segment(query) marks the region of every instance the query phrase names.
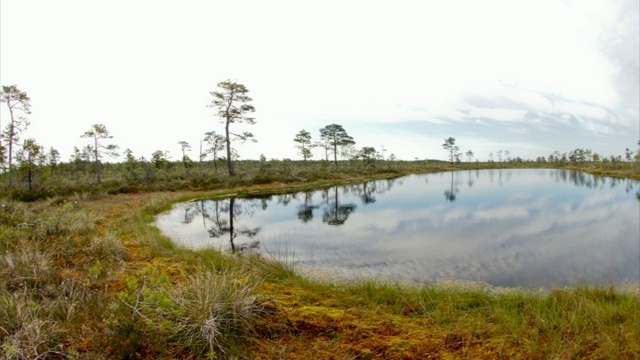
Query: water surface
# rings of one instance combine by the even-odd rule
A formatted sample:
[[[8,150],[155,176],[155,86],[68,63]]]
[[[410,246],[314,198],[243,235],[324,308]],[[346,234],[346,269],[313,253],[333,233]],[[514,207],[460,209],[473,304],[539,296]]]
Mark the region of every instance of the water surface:
[[[194,201],[176,205],[171,211],[158,215],[157,226],[176,241],[195,247],[212,246],[230,251],[254,250],[287,257],[298,266],[331,271],[345,276],[374,277],[413,282],[427,282],[450,278],[486,282],[496,286],[547,287],[580,284],[608,284],[640,281],[640,202],[637,195],[640,185],[637,181],[598,177],[580,172],[553,169],[497,170],[462,171],[408,176],[396,179],[374,181],[313,191],[260,197]]]

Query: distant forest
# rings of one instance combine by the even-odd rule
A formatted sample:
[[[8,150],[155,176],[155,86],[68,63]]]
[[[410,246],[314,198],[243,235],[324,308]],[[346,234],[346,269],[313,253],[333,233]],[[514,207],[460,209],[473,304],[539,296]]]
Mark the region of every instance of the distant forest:
[[[259,160],[240,160],[239,148],[243,142],[256,141],[252,132],[234,133],[234,123],[255,124],[255,119],[250,116],[255,110],[248,95],[249,90],[243,85],[228,80],[219,83],[216,91],[210,92],[212,99],[210,105],[220,120],[223,129],[203,134],[196,160],[189,157],[192,145],[185,141],[175,141],[181,151],[180,159],[173,160],[167,150],[156,150],[147,157],[135,155],[129,148],[122,150],[112,143],[113,136],[104,124],[92,124],[79,138],[87,138],[90,143],[81,148],[75,146],[69,161],[61,161],[59,150],[52,148],[46,149],[34,138],[21,139],[19,135],[28,128],[31,103],[29,96],[15,85],[3,86],[0,99],[9,110],[9,119],[0,137],[0,190],[11,197],[27,200],[50,196],[76,193],[111,192],[213,188],[275,182],[299,182],[380,173],[395,174],[475,168],[510,167],[596,167],[606,172],[625,171],[625,176],[637,177],[640,167],[640,149],[633,151],[627,147],[622,155],[601,155],[588,149],[577,149],[567,152],[554,151],[549,154],[542,154],[535,159],[512,157],[509,150],[505,149],[490,153],[488,162],[479,162],[472,150],[461,151],[453,136],[443,140],[443,153],[447,154],[448,161],[416,159],[412,161],[398,160],[394,154],[385,155],[386,149],[366,146],[357,149],[355,139],[339,124],[329,124],[319,130],[319,139],[315,142],[310,131],[301,128],[291,139],[291,146],[297,150],[298,159],[268,159],[262,154]],[[319,160],[313,160],[313,148],[320,148],[324,157]],[[110,163],[107,159],[119,160]]]

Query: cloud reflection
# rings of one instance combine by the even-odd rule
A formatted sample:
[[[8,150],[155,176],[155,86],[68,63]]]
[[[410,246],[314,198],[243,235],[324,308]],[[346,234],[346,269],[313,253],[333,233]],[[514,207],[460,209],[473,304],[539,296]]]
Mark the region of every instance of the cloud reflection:
[[[353,276],[376,276],[408,281],[432,281],[443,278],[479,280],[502,286],[546,286],[571,284],[577,281],[637,281],[640,272],[639,215],[640,202],[635,199],[638,183],[590,176],[557,170],[488,170],[474,173],[473,186],[464,186],[469,174],[464,173],[417,175],[405,177],[402,181],[336,188],[292,196],[288,199],[293,206],[281,206],[268,199],[265,211],[254,205],[251,211],[239,211],[235,219],[239,229],[261,228],[256,240],[272,251],[285,243],[286,250],[295,252],[295,261],[302,266],[319,266]],[[454,204],[441,199],[442,188],[450,188],[453,181],[456,185],[459,196]],[[170,216],[174,222],[178,215],[164,215],[158,217],[158,226],[165,231]],[[352,204],[348,211],[326,216],[332,209],[339,209],[345,204]],[[329,219],[338,219],[341,226],[328,226]],[[191,230],[184,230],[182,237],[198,236]],[[251,205],[251,200],[240,200],[241,204]],[[185,209],[173,211],[184,217]],[[301,219],[301,208],[307,211]]]

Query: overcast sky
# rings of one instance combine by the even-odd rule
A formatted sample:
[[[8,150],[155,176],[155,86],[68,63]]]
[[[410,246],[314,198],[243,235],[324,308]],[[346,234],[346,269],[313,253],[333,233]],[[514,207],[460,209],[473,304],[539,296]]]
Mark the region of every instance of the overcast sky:
[[[82,149],[89,141],[79,137],[94,123],[103,123],[113,135],[113,143],[147,158],[156,150],[169,150],[176,161],[180,156],[179,141],[188,141],[194,149],[189,156],[197,158],[199,144],[205,132],[224,129],[208,105],[218,82],[230,79],[246,85],[256,110],[256,125],[235,127],[236,131],[253,131],[259,143],[236,145],[242,159],[298,158],[292,139],[299,130],[306,129],[318,141],[320,128],[332,123],[341,124],[356,142],[356,147],[371,146],[402,159],[447,159],[441,143],[452,135],[463,152],[473,150],[479,160],[487,160],[491,152],[508,149],[510,156],[531,159],[581,147],[604,155],[623,155],[625,148],[637,149],[640,121],[640,53],[639,4],[638,0],[430,1],[174,1],[1,0],[0,5],[0,82],[4,85],[15,84],[30,96],[32,105],[31,125],[21,138],[34,137],[41,145],[58,149],[66,162],[75,145]],[[7,126],[8,111],[3,103],[1,127]],[[314,159],[322,158],[317,148]]]

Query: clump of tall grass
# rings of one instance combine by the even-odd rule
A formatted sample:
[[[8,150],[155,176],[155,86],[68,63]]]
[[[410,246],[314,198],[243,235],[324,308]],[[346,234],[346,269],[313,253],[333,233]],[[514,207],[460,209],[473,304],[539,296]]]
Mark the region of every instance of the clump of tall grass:
[[[111,232],[107,232],[104,236],[96,236],[91,238],[88,248],[88,251],[92,254],[93,258],[105,261],[123,261],[126,257],[126,251],[120,240]]]
[[[18,305],[18,311],[22,318],[22,325],[14,332],[10,333],[0,327],[0,332],[6,332],[7,336],[3,338],[0,347],[0,359],[35,359],[58,358],[65,358],[63,338],[63,331],[58,323],[42,319],[35,313],[28,308]]]
[[[237,348],[238,343],[251,339],[252,335],[265,316],[266,312],[264,304],[256,290],[260,283],[259,279],[251,274],[245,264],[216,271],[202,268],[198,270],[176,286],[172,294],[172,299],[181,311],[173,320],[177,325],[176,330],[177,341],[196,354],[207,354],[224,353],[231,349]]]
[[[67,280],[55,285],[55,289],[50,285],[44,294],[42,289],[32,289],[24,288],[17,291],[0,290],[0,359],[30,359],[67,358],[66,348],[69,340],[75,336],[68,333],[68,327],[72,324],[85,323],[86,319],[82,313],[84,306],[94,305],[87,300],[90,296],[87,290],[83,285],[71,280]]]
[[[88,235],[95,229],[96,215],[86,211],[80,204],[62,199],[25,203],[0,198],[0,359],[67,358],[71,342],[78,340],[79,335],[70,329],[78,329],[90,319],[100,315],[99,297],[82,283],[67,276],[74,271],[74,267],[80,268],[96,254],[100,258],[122,258],[123,254],[116,241],[108,237],[89,240],[79,235]]]
[[[4,282],[9,289],[18,290],[22,288],[36,288],[51,282],[57,280],[57,273],[52,265],[53,256],[51,252],[46,250],[42,250],[40,246],[21,241],[21,245],[10,251],[6,251],[0,257],[0,263],[2,270],[0,273],[0,284]]]

